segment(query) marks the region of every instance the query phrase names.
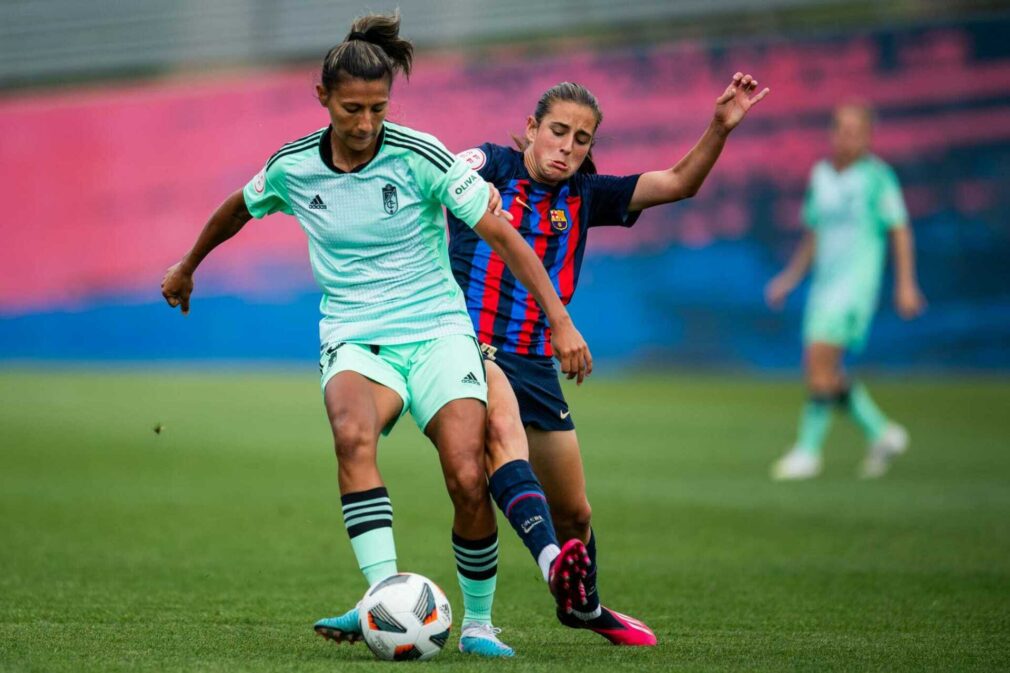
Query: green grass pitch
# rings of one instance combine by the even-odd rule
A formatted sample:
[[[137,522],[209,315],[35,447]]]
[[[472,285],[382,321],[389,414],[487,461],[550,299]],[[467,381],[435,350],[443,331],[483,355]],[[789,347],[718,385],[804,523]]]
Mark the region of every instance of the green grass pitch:
[[[554,622],[552,603],[531,559],[504,522],[496,622],[520,656],[508,662],[474,661],[457,653],[458,622],[445,652],[425,667],[456,670],[839,671],[1006,670],[1010,665],[1010,384],[1004,380],[869,380],[878,402],[911,429],[912,449],[883,481],[862,483],[854,477],[863,442],[848,420],[836,420],[823,477],[807,484],[773,484],[766,478],[768,466],[790,443],[803,393],[798,382],[671,374],[663,378],[593,379],[580,389],[568,388],[582,441],[601,554],[601,594],[606,604],[646,620],[657,632],[661,646],[639,651],[613,647],[590,633],[569,631]],[[0,671],[376,671],[394,665],[376,661],[363,645],[335,647],[312,633],[313,620],[351,607],[365,588],[341,523],[333,454],[314,374],[243,372],[211,374],[9,370],[0,376]],[[450,510],[433,451],[407,418],[380,447],[381,464],[393,499],[400,568],[432,577],[447,591],[458,616],[462,612],[449,541]]]

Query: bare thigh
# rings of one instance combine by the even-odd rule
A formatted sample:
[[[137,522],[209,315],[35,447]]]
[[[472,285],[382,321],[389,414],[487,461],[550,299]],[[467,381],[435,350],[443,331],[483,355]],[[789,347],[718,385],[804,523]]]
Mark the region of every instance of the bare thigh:
[[[378,438],[383,428],[398,417],[402,406],[402,400],[396,392],[352,371],[341,371],[327,382],[324,393],[324,402],[333,435],[338,464],[338,480],[342,494],[357,492],[381,486],[382,482],[376,462]]]
[[[487,473],[491,475],[506,463],[516,460],[529,460],[529,447],[526,433],[522,424],[519,407],[515,394],[507,377],[497,364],[485,360],[488,388],[487,428],[486,441]]]

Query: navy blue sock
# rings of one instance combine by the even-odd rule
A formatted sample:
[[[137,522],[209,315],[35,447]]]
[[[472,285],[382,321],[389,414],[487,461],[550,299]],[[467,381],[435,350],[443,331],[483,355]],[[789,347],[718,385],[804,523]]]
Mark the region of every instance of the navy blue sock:
[[[535,560],[540,566],[542,552],[551,545],[558,546],[558,541],[542,487],[534,474],[528,461],[522,460],[514,460],[500,467],[489,479],[489,487],[491,495]]]
[[[586,591],[586,603],[582,606],[577,608],[579,612],[586,613],[593,613],[600,605],[600,600],[597,587],[597,554],[595,532],[591,529],[589,542],[586,546],[591,563],[586,576],[583,581],[583,585]]]

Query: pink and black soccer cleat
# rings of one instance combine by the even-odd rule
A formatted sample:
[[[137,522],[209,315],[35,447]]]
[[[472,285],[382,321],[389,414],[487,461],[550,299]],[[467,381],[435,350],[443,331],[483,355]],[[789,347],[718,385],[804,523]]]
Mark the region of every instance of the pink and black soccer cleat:
[[[656,646],[657,638],[651,629],[641,621],[627,615],[600,606],[601,612],[599,616],[589,620],[582,620],[569,612],[559,609],[557,613],[559,621],[566,626],[573,628],[587,629],[599,634],[615,645],[638,647]]]
[[[584,543],[577,539],[571,539],[564,543],[558,556],[551,565],[549,583],[550,590],[556,601],[559,612],[568,612],[581,606],[586,600],[585,591],[582,580],[586,577],[590,563],[590,559]]]

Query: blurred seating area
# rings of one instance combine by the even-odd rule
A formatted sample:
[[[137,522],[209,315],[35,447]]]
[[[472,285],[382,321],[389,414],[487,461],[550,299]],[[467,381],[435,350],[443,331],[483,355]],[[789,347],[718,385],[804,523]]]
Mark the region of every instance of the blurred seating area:
[[[922,320],[906,326],[889,309],[888,284],[866,360],[898,367],[1010,368],[1010,219],[1010,18],[835,32],[819,37],[797,36],[586,47],[550,54],[500,49],[492,60],[422,50],[412,80],[395,85],[390,119],[436,135],[454,152],[490,140],[509,145],[543,90],[561,80],[577,80],[596,92],[605,114],[594,154],[601,172],[621,174],[668,167],[687,151],[706,126],[715,98],[737,69],[753,73],[773,93],[738,131],[702,191],[694,200],[648,212],[634,229],[594,229],[574,312],[599,357],[622,361],[712,366],[789,367],[798,363],[800,296],[778,315],[763,307],[762,286],[786,258],[800,233],[799,204],[812,162],[827,154],[827,127],[832,106],[851,98],[872,102],[879,114],[875,150],[895,168],[903,184],[917,236],[921,280],[931,308]],[[317,65],[307,63],[276,69],[221,71],[150,81],[9,93],[0,100],[0,191],[7,210],[0,224],[0,358],[74,357],[74,343],[97,341],[69,322],[98,307],[114,305],[121,330],[155,350],[160,339],[145,333],[158,306],[157,284],[163,269],[181,254],[217,203],[252,177],[277,147],[327,123],[312,91]],[[294,219],[278,216],[252,224],[211,259],[196,301],[235,297],[272,303],[271,311],[303,310],[314,293],[301,233]],[[183,350],[183,358],[215,357],[249,328],[240,317],[256,310],[238,303],[234,318]],[[269,341],[274,358],[312,359],[314,344],[300,336]],[[234,356],[262,357],[256,345]]]

